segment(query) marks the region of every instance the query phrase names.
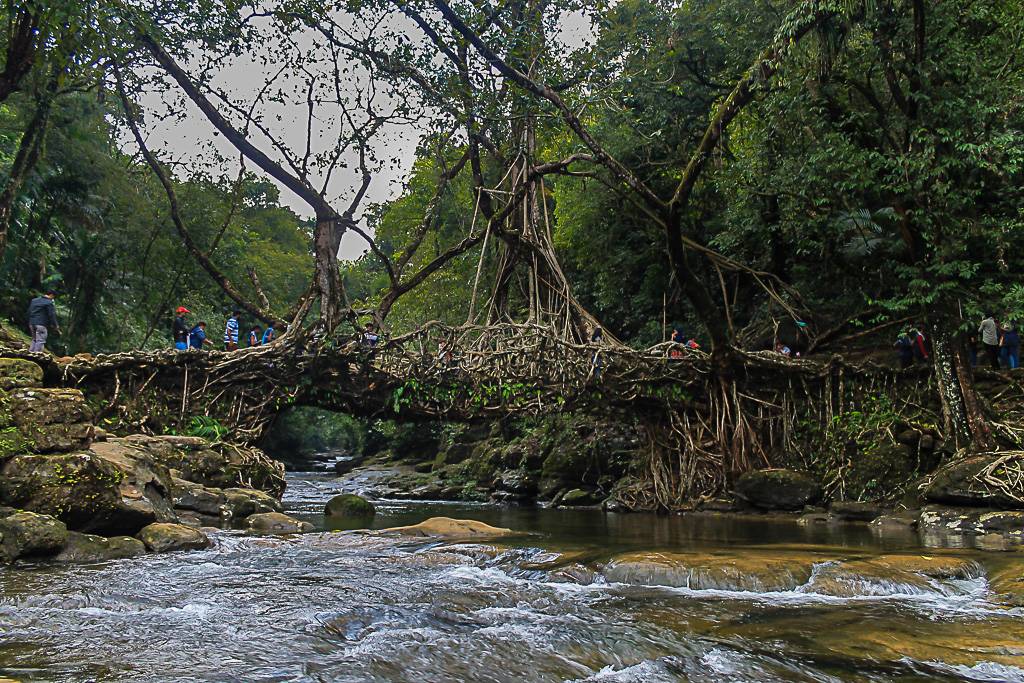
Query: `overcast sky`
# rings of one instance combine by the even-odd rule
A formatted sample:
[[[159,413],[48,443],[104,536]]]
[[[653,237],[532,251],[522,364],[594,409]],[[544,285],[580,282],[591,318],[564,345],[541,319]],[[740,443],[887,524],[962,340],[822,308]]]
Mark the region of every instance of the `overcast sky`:
[[[149,116],[146,128],[149,145],[165,158],[186,166],[213,168],[217,155],[237,161],[239,155],[232,145],[219,134],[192,103],[175,90],[171,96],[154,93],[143,98],[143,106],[149,111],[172,111],[178,116],[161,120]],[[406,126],[389,128],[375,138],[374,147],[379,159],[385,160],[376,171],[362,207],[392,199],[399,194],[411,168],[418,140],[425,131]],[[215,85],[247,102],[251,101],[277,69],[276,64],[264,65],[254,60],[225,64],[216,76]],[[305,145],[306,109],[301,100],[290,106],[269,105],[263,111],[279,140],[292,149],[303,149]],[[337,207],[347,207],[359,182],[355,155],[348,155],[349,168],[339,170],[332,178],[327,195]],[[579,15],[563,20],[557,41],[570,48],[580,47],[592,38],[590,24]],[[331,112],[324,110],[323,115],[316,118],[313,149],[319,141],[324,149],[329,149],[336,137],[337,121],[331,120]],[[345,259],[356,258],[367,250],[365,242],[355,234],[347,233],[342,243],[340,256]],[[287,189],[278,184],[281,190],[281,201],[303,217],[312,216],[308,205]],[[253,137],[259,147],[273,156],[271,144]],[[418,30],[409,24],[407,32],[411,39],[420,40]],[[251,162],[246,165],[250,171],[258,172]],[[228,172],[238,172],[236,162]]]

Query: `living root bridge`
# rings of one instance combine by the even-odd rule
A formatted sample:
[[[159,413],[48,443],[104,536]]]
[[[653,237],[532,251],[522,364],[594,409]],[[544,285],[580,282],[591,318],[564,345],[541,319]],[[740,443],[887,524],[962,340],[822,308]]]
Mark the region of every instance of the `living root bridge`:
[[[157,431],[179,428],[197,415],[209,416],[233,428],[235,439],[257,440],[278,411],[290,405],[313,406],[360,416],[463,421],[574,410],[635,416],[647,429],[650,459],[639,468],[640,482],[631,494],[640,507],[678,508],[720,491],[733,476],[754,467],[771,465],[779,454],[812,460],[848,416],[871,410],[881,396],[894,414],[924,414],[931,424],[941,424],[933,409],[914,402],[914,397],[931,396],[931,372],[925,367],[902,372],[870,364],[852,366],[837,356],[822,360],[792,359],[770,352],[736,352],[729,374],[718,373],[710,356],[664,343],[641,351],[618,344],[579,344],[568,341],[543,326],[513,324],[449,327],[435,323],[368,349],[354,341],[308,348],[286,337],[271,345],[232,352],[136,352],[44,360],[50,382],[83,388],[110,426]],[[674,348],[682,350],[683,357],[668,358]],[[841,488],[842,481],[826,483]]]

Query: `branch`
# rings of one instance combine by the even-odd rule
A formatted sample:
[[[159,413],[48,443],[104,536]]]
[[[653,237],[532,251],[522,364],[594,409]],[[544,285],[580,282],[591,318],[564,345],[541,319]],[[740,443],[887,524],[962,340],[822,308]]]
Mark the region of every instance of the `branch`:
[[[163,187],[167,196],[172,221],[187,250],[200,265],[220,287],[228,297],[251,314],[267,323],[280,324],[281,321],[268,310],[252,303],[237,290],[226,276],[197,245],[181,216],[177,196],[172,182],[163,167],[147,146],[139,128],[133,112],[133,107],[128,97],[119,68],[115,64],[114,69],[119,94],[129,127],[144,157]]]

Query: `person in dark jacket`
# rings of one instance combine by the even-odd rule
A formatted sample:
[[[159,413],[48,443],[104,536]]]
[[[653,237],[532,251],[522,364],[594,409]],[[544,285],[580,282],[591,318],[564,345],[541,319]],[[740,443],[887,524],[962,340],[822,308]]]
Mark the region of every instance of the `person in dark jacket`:
[[[191,312],[186,308],[180,305],[176,310],[176,315],[172,327],[172,333],[175,349],[183,351],[189,349],[189,339],[191,330],[186,321],[184,315]]]
[[[44,352],[49,330],[53,330],[57,334],[61,334],[57,321],[54,302],[55,291],[46,291],[45,295],[36,297],[31,300],[28,310],[28,325],[32,341],[29,351],[34,352]]]
[[[910,332],[904,331],[899,336],[894,345],[899,359],[900,367],[904,369],[910,367],[915,362],[915,341]]]

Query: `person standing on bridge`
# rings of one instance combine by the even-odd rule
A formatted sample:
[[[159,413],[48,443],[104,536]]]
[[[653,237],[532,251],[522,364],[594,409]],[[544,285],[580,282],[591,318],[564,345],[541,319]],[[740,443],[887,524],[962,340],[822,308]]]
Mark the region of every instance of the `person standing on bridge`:
[[[56,293],[51,290],[42,295],[31,299],[28,310],[28,325],[32,340],[29,350],[33,352],[44,352],[49,330],[52,329],[55,333],[60,334],[56,316],[54,301]]]
[[[260,345],[262,337],[261,327],[255,324],[250,330],[248,336],[248,347],[255,347]]]
[[[206,327],[207,325],[205,321],[199,321],[191,331],[189,337],[189,342],[190,348],[201,351],[204,345],[213,345],[213,341],[209,340],[206,334]]]
[[[240,311],[234,310],[228,319],[226,324],[224,336],[225,351],[233,351],[238,349],[239,333],[240,328],[238,319],[240,315]]]
[[[191,312],[183,306],[179,306],[176,310],[176,315],[172,327],[172,335],[175,349],[181,351],[187,350],[189,346],[190,329],[185,320],[185,315]]]
[[[271,343],[275,340],[276,333],[272,323],[270,323],[264,332],[262,336],[261,342],[264,346]]]
[[[986,356],[992,370],[999,370],[999,329],[993,315],[990,312],[981,322],[978,330]]]
[[[600,379],[603,363],[603,359],[601,355],[600,346],[603,340],[603,333],[602,328],[596,327],[593,331],[590,340],[592,344],[598,347],[595,351],[592,357],[593,374],[596,379]]]

